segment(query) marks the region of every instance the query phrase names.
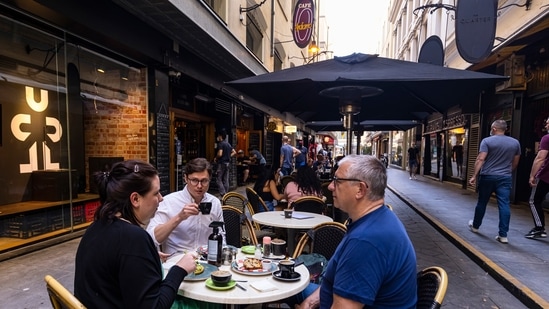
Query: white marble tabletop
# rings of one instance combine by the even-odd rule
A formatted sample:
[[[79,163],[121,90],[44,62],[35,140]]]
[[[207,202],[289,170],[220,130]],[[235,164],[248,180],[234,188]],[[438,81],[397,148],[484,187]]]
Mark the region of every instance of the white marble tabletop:
[[[227,304],[253,304],[269,302],[280,300],[294,295],[304,290],[309,283],[310,277],[308,270],[304,265],[296,266],[296,270],[301,276],[299,281],[286,282],[274,279],[272,275],[265,275],[257,276],[247,275],[235,272],[230,265],[223,265],[218,268],[224,270],[229,270],[232,274],[232,280],[244,280],[248,282],[236,282],[246,289],[245,291],[236,286],[228,290],[214,290],[209,288],[205,285],[205,281],[183,281],[180,286],[178,294],[192,299],[214,303]],[[261,292],[250,285],[254,282],[261,282],[265,280],[273,285],[277,288],[275,290]],[[176,254],[163,264],[165,274],[171,266],[183,256],[180,254]],[[252,255],[245,255],[239,251],[236,259],[243,259],[247,257],[255,257]]]
[[[293,211],[293,218],[285,218],[284,211],[268,211],[254,214],[252,217],[253,221],[264,225],[283,228],[286,228],[288,233],[287,242],[287,250],[290,255],[294,252],[296,245],[296,241],[295,236],[296,230],[307,230],[319,224],[327,222],[333,222],[332,218],[324,215],[306,212]]]
[[[270,226],[286,228],[291,229],[308,229],[313,227],[319,224],[327,222],[333,222],[333,219],[329,217],[324,215],[306,212],[293,211],[294,217],[288,219],[284,217],[284,211],[269,211],[267,212],[262,212],[254,214],[252,218],[257,223],[266,225]],[[297,218],[299,217],[304,217],[301,219]]]

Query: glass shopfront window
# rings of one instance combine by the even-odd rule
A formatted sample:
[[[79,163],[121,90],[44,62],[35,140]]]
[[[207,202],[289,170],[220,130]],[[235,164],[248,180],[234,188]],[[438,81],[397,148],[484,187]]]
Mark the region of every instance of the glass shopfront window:
[[[391,143],[390,164],[397,165],[402,167],[403,161],[404,134],[403,133],[405,132],[399,131],[391,131],[391,136],[392,134]]]
[[[468,129],[462,127],[448,130],[447,151],[447,176],[455,179],[460,180],[465,179],[465,167],[467,155],[468,135]]]
[[[0,253],[52,236],[70,233],[88,226],[98,205],[98,196],[91,179],[94,172],[108,169],[113,162],[125,159],[148,160],[147,86],[145,69],[135,68],[120,61],[116,61],[91,50],[62,39],[64,34],[52,35],[0,16],[0,87],[0,109],[2,138],[0,142],[0,235]]]

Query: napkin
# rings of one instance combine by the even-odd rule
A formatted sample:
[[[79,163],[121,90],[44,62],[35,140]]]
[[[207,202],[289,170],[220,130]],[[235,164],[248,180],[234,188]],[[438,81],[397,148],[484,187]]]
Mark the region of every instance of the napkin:
[[[255,281],[250,283],[250,286],[261,292],[264,292],[276,290],[277,288],[276,286],[267,280],[263,280],[259,281]]]

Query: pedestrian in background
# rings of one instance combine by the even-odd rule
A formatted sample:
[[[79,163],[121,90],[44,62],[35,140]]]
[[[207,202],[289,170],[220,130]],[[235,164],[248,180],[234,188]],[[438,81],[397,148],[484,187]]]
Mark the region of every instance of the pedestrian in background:
[[[170,308],[176,298],[177,292],[185,276],[195,271],[196,265],[194,253],[187,253],[171,268],[163,279],[161,260],[151,236],[140,226],[147,225],[154,215],[159,204],[163,199],[160,193],[160,182],[157,170],[151,165],[145,162],[129,160],[115,163],[109,172],[99,172],[94,175],[99,190],[101,205],[96,211],[94,221],[86,231],[78,246],[75,263],[74,294],[88,308]]]
[[[409,179],[417,179],[416,174],[419,162],[419,149],[416,148],[415,142],[411,142],[411,147],[407,150],[408,154],[409,174],[410,175]]]
[[[544,211],[542,207],[542,203],[549,192],[549,156],[547,155],[549,151],[549,134],[547,134],[542,137],[537,154],[532,165],[529,179],[529,183],[532,188],[529,203],[530,208],[534,222],[534,228],[524,236],[531,239],[541,237],[548,237],[544,228],[545,222],[544,215]],[[549,119],[547,119],[544,124],[545,131],[549,131]]]
[[[300,154],[296,156],[295,161],[295,168],[298,169],[299,167],[306,166],[307,164],[307,155],[308,149],[303,145],[303,141],[299,140],[298,139],[298,144],[296,148],[300,151]]]
[[[510,196],[512,184],[512,172],[518,165],[521,153],[520,143],[515,139],[505,135],[507,129],[507,125],[506,121],[501,119],[493,122],[490,131],[490,136],[483,139],[481,142],[478,155],[475,162],[473,175],[469,180],[469,184],[473,186],[477,183],[477,175],[478,177],[478,200],[475,208],[474,219],[469,221],[469,227],[471,231],[476,233],[481,225],[486,209],[486,207],[492,193],[495,192],[497,200],[499,213],[499,230],[496,240],[502,243],[508,243],[507,232],[508,234],[510,219]]]
[[[294,157],[298,156],[301,152],[296,148],[290,145],[290,140],[288,136],[283,136],[282,140],[283,144],[280,151],[280,170],[283,176],[289,175],[292,173],[294,166]]]
[[[231,159],[231,157],[235,156],[236,152],[232,146],[226,141],[227,134],[223,130],[217,134],[217,145],[216,156],[214,160],[217,164],[217,183],[220,196],[223,197],[229,190],[229,170]]]

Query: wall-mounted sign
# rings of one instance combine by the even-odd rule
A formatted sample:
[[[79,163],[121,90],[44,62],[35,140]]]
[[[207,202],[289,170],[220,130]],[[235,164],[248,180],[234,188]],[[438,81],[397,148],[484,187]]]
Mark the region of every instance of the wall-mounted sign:
[[[459,0],[456,9],[456,19],[455,23],[456,41],[457,48],[460,55],[464,60],[470,63],[478,63],[485,59],[491,52],[495,36],[497,20],[497,0]]]
[[[418,61],[420,63],[425,63],[437,65],[442,66],[444,63],[444,50],[443,45],[441,40],[438,36],[434,35],[428,38],[423,44],[420,50]]]
[[[287,133],[296,133],[297,131],[297,126],[285,126],[284,128],[284,132]]]
[[[307,47],[310,41],[312,35],[314,22],[314,4],[313,0],[298,0],[295,7],[294,11],[293,20],[293,35],[294,41],[299,48],[303,48]]]

